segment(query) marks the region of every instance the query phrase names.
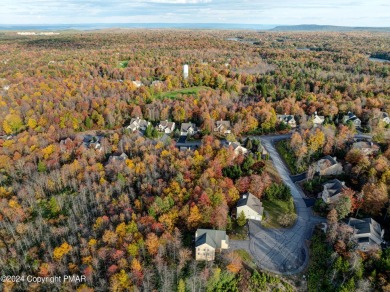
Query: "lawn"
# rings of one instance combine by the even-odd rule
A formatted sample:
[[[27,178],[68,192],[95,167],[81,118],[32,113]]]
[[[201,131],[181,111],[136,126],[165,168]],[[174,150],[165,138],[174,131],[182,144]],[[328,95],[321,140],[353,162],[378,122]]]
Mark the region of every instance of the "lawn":
[[[284,228],[279,222],[279,218],[280,216],[285,214],[289,214],[293,215],[296,214],[295,209],[292,198],[291,199],[287,201],[277,200],[276,199],[272,200],[264,199],[262,202],[264,209],[264,217],[262,223],[263,226],[269,228]],[[295,222],[294,220],[290,226]]]
[[[211,88],[204,86],[199,86],[195,87],[185,88],[173,91],[165,92],[158,94],[155,96],[156,98],[165,99],[163,98],[176,99],[181,97],[184,95],[193,95],[198,96],[200,91],[203,90],[210,90]]]
[[[119,68],[126,68],[128,65],[129,61],[127,60],[123,61],[122,60],[119,64]]]

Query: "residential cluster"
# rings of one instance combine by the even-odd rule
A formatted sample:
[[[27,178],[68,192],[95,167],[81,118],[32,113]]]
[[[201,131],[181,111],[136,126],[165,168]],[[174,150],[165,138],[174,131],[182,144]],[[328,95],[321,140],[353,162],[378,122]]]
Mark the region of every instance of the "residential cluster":
[[[229,238],[225,231],[221,230],[202,229],[198,229],[195,234],[195,260],[202,260],[211,261],[215,259],[216,252],[220,252],[225,249],[229,249]],[[264,209],[260,200],[252,194],[248,192],[249,193],[244,194],[237,203],[236,212],[237,215],[243,213],[245,217],[245,219],[250,220],[261,221],[263,216]]]

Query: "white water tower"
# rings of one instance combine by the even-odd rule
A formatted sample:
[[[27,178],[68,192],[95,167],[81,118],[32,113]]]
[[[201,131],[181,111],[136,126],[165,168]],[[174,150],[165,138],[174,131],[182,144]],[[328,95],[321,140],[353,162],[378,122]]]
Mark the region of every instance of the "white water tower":
[[[183,67],[183,75],[184,79],[187,79],[189,75],[189,67],[186,63]]]

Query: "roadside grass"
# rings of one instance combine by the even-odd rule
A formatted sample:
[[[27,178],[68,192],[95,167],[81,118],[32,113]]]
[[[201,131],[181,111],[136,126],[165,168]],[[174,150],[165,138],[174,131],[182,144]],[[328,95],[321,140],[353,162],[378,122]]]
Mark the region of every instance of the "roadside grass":
[[[234,253],[235,253],[241,258],[242,262],[246,264],[248,266],[253,269],[256,269],[257,267],[252,257],[246,250],[242,249],[239,249],[234,251]]]
[[[285,163],[289,169],[290,173],[293,175],[299,174],[304,172],[308,170],[308,165],[306,164],[299,166],[296,163],[297,159],[290,148],[287,140],[282,140],[274,144],[277,150],[283,159]]]
[[[281,226],[278,221],[279,217],[286,214],[296,214],[296,213],[292,198],[291,199],[287,201],[277,200],[268,200],[266,199],[262,201],[263,207],[264,207],[265,217],[262,222],[262,225],[267,228],[286,228],[282,226]],[[295,222],[294,220],[291,225]]]
[[[282,182],[282,180],[278,172],[273,164],[274,163],[270,160],[263,160],[265,163],[265,169],[266,171],[270,176],[273,182],[280,183]]]
[[[211,88],[204,86],[197,86],[195,87],[185,88],[173,91],[166,92],[160,93],[155,95],[155,98],[160,99],[168,98],[171,99],[176,99],[180,98],[184,95],[193,95],[198,96],[200,91],[203,90],[210,90]]]

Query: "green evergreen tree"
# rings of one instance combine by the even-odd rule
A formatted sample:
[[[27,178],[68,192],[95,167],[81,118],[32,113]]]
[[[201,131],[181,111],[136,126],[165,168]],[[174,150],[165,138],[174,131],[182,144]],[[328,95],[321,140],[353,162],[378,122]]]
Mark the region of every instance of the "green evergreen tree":
[[[93,124],[93,122],[91,118],[89,117],[88,116],[85,120],[85,125],[87,129],[88,129],[92,128]]]
[[[151,125],[148,125],[145,131],[145,137],[150,138],[154,137],[153,136],[153,129]]]
[[[37,168],[38,172],[46,172],[47,170],[47,168],[44,162],[43,161],[39,161],[38,164]]]
[[[152,132],[153,133],[151,133],[153,138],[157,138],[158,137],[158,133],[157,129],[153,127]]]
[[[237,219],[237,224],[241,227],[245,225],[246,223],[246,217],[243,211],[241,211]]]
[[[251,139],[248,138],[246,145],[246,147],[248,150],[252,150],[253,147]]]

